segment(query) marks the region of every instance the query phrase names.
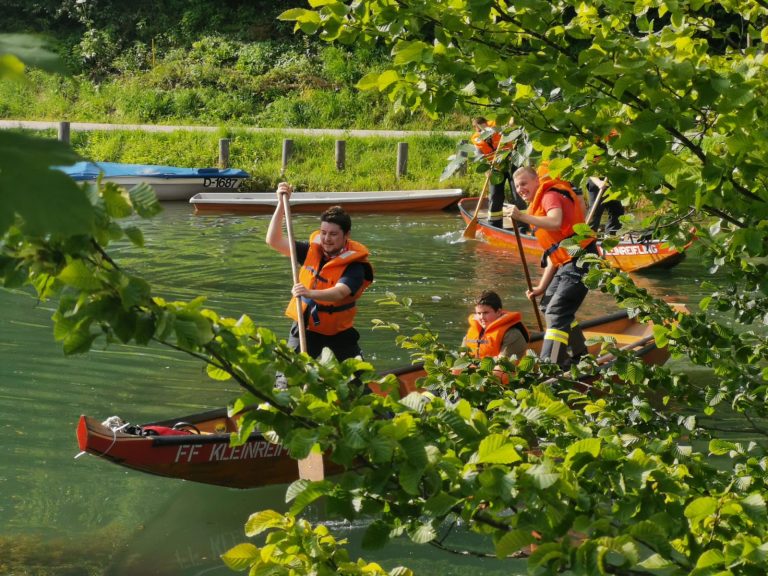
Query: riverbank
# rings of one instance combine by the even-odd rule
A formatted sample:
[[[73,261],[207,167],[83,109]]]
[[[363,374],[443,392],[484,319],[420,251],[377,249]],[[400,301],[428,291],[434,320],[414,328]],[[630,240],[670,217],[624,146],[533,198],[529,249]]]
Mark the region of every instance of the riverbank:
[[[483,178],[470,167],[465,175],[459,174],[445,180],[440,179],[451,155],[455,154],[460,140],[468,137],[468,133],[456,132],[349,130],[323,129],[271,129],[255,127],[221,127],[186,125],[159,125],[88,123],[73,122],[69,126],[69,136],[73,148],[87,160],[194,167],[217,166],[219,159],[219,139],[229,138],[229,166],[250,172],[251,178],[241,187],[242,191],[271,191],[281,179],[289,181],[300,191],[350,191],[461,188],[469,195],[479,193]],[[1,120],[0,129],[20,130],[52,138],[58,138],[59,123],[45,121]],[[400,142],[408,143],[408,156],[405,174],[397,175],[397,149]],[[337,140],[344,140],[346,157],[343,170],[337,168],[335,155]],[[292,140],[290,157],[283,170],[283,144],[285,139]]]

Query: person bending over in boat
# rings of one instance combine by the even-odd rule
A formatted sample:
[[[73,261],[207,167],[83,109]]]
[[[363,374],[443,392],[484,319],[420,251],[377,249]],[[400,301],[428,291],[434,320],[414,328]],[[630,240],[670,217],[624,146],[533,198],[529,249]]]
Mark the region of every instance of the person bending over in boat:
[[[552,178],[545,174],[541,176],[531,167],[522,167],[515,171],[513,178],[516,189],[529,204],[528,212],[524,213],[515,206],[508,207],[507,215],[530,225],[544,253],[541,263],[544,271],[537,286],[525,292],[529,300],[542,295],[540,306],[544,313],[547,327],[540,356],[563,367],[568,366],[586,352],[585,340],[581,329],[575,321],[575,316],[588,291],[582,280],[587,267],[576,265],[580,254],[572,256],[559,243],[573,235],[573,226],[585,220],[583,205],[569,183],[559,179]],[[582,242],[581,247],[584,252],[597,253],[594,238]],[[572,357],[567,356],[570,345]]]
[[[494,358],[515,356],[519,358],[525,354],[529,337],[528,329],[524,324],[520,313],[503,310],[501,297],[495,291],[487,290],[482,292],[476,302],[474,312],[468,319],[469,326],[461,346],[469,348],[474,356],[479,359],[490,357]]]
[[[299,351],[297,307],[296,299],[301,298],[306,330],[307,352],[317,358],[325,347],[329,348],[339,361],[362,355],[359,343],[359,333],[354,327],[354,320],[357,310],[357,301],[373,280],[373,269],[368,259],[369,251],[363,244],[350,239],[351,217],[339,206],[334,206],[322,213],[320,219],[320,229],[312,233],[308,241],[295,241],[297,261],[301,265],[298,282],[292,286],[292,298],[285,313],[294,320],[287,343]],[[289,240],[283,236],[282,229],[284,214],[280,196],[286,193],[289,199],[293,189],[283,181],[277,188],[278,203],[266,233],[266,244],[284,255],[290,256]]]

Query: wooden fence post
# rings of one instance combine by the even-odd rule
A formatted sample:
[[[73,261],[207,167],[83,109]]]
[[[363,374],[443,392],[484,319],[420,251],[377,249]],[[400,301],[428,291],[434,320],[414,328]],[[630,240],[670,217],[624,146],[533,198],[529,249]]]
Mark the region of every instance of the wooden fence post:
[[[343,140],[336,140],[335,145],[335,161],[337,170],[344,170],[346,161],[346,142]]]
[[[293,149],[293,139],[284,139],[282,147],[282,154],[281,177],[285,175],[286,168]]]
[[[70,122],[66,121],[61,121],[63,122],[59,122],[58,133],[58,140],[67,144],[69,144],[71,139],[70,136]]]
[[[223,139],[219,139],[219,157],[218,164],[220,169],[225,169],[229,168],[230,152],[230,139],[226,138],[221,138]]]
[[[397,146],[397,177],[399,178],[407,173],[408,153],[408,142],[399,142]]]

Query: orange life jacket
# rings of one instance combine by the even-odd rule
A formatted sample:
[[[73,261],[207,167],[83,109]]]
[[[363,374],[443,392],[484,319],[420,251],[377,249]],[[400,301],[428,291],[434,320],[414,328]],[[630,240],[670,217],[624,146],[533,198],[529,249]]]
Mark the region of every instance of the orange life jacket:
[[[348,240],[343,251],[320,267],[322,261],[323,253],[318,230],[311,235],[308,253],[299,273],[299,280],[307,289],[320,290],[334,287],[342,276],[347,266],[352,263],[359,262],[365,266],[364,282],[358,291],[349,295],[340,301],[332,302],[302,298],[302,310],[309,313],[306,329],[324,335],[334,335],[352,327],[357,310],[356,301],[373,281],[373,269],[367,258],[369,254],[368,249],[359,242]],[[285,314],[297,322],[296,297],[292,297]]]
[[[559,194],[568,199],[573,205],[573,218],[569,221],[566,211],[563,211],[563,219],[558,230],[546,230],[540,227],[534,228],[534,233],[540,245],[545,251],[542,260],[542,267],[546,266],[547,257],[551,260],[556,267],[573,260],[571,256],[566,249],[559,246],[561,241],[574,235],[573,225],[585,222],[585,216],[580,202],[570,184],[563,180],[544,177],[528,209],[527,213],[536,216],[546,216],[546,212],[541,205],[544,194],[553,193]],[[580,242],[581,248],[586,248],[595,241],[593,237]]]
[[[529,338],[529,333],[522,321],[521,313],[502,310],[503,315],[491,322],[484,331],[474,314],[470,315],[468,320],[469,326],[465,339],[465,345],[471,349],[475,358],[496,357],[500,353],[504,336],[509,329],[519,328],[527,341]]]
[[[498,146],[501,138],[501,133],[494,131],[492,136],[484,139],[481,137],[482,131],[473,133],[470,139],[473,145],[485,156],[489,156],[494,153]],[[487,121],[487,128],[495,128],[495,121]]]

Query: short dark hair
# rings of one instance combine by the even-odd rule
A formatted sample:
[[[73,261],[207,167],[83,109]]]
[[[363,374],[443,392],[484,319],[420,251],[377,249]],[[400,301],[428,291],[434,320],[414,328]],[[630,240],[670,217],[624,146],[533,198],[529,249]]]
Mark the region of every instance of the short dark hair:
[[[337,224],[346,235],[351,230],[352,224],[350,216],[347,214],[341,206],[331,206],[321,214],[321,222],[327,222]]]
[[[472,121],[473,125],[480,125],[487,124],[487,120],[485,117],[481,116],[477,116],[473,118],[472,117]]]
[[[481,293],[475,305],[486,305],[491,307],[495,311],[499,311],[502,307],[502,302],[500,296],[494,291],[490,290],[486,290]]]

